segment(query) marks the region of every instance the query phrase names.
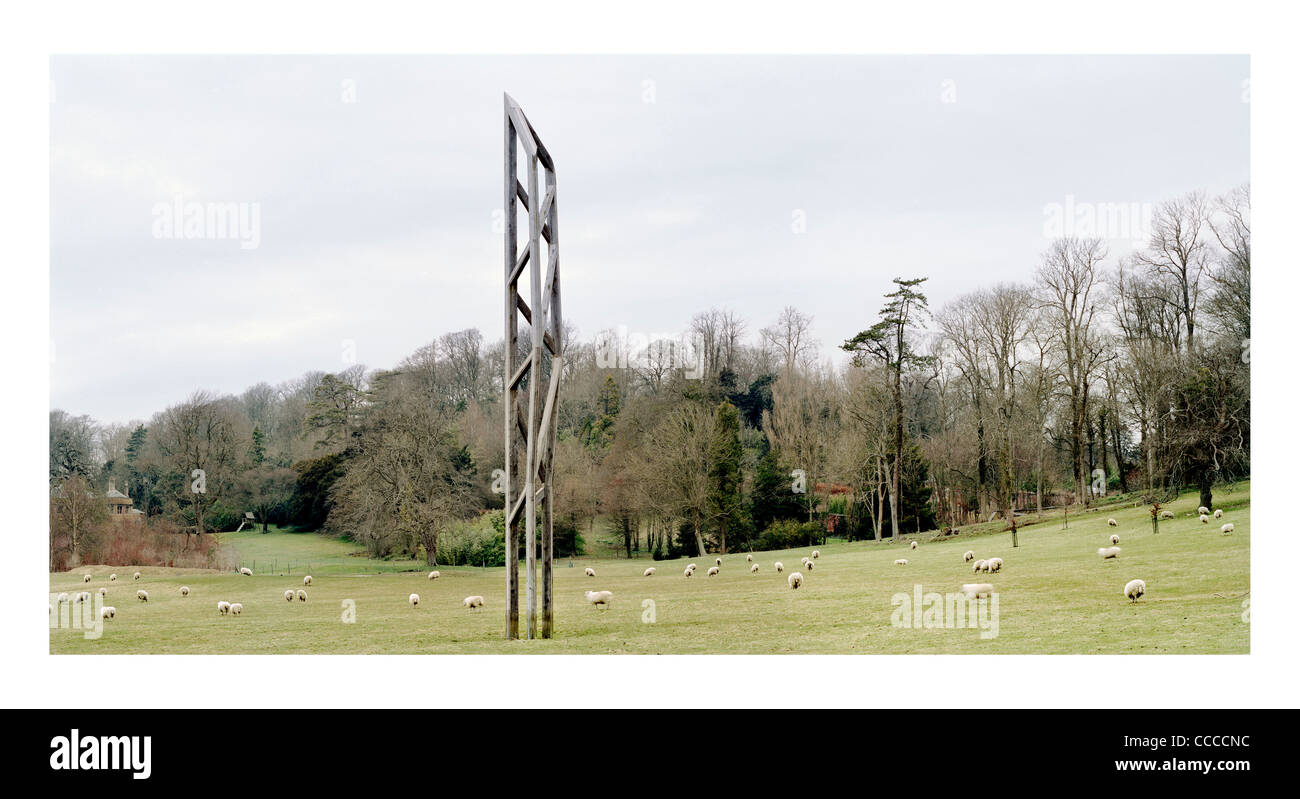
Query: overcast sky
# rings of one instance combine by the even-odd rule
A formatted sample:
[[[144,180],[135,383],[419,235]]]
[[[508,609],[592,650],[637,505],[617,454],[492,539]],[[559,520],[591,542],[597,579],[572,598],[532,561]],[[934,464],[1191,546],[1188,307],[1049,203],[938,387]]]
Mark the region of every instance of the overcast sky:
[[[980,285],[1029,279],[1047,243],[1053,210],[1103,203],[1140,207],[1198,189],[1216,194],[1249,180],[1249,60],[1245,57],[188,57],[57,57],[51,61],[51,406],[111,423],[144,418],[200,388],[226,392],[344,366],[345,341],[368,368],[387,367],[442,333],[477,326],[489,342],[502,337],[502,244],[493,213],[502,206],[502,91],[515,96],[557,162],[565,317],[585,336],[622,325],[635,334],[670,334],[684,329],[693,313],[715,306],[733,309],[757,332],[789,303],[812,315],[825,353],[872,322],[892,276],[927,275],[932,309]],[[160,221],[178,198],[183,203],[243,203],[258,239],[168,237]],[[1128,228],[1106,228],[1113,261],[1137,243]]]

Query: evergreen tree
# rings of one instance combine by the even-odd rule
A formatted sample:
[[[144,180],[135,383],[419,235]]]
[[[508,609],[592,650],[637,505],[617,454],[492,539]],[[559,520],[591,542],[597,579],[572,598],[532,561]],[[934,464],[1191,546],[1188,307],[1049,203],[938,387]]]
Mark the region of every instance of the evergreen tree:
[[[717,531],[720,552],[725,554],[727,550],[727,531],[740,525],[743,517],[743,508],[741,463],[742,449],[739,435],[740,429],[739,414],[736,408],[728,402],[724,401],[716,408],[713,434],[708,446],[708,467],[707,512],[711,528]]]

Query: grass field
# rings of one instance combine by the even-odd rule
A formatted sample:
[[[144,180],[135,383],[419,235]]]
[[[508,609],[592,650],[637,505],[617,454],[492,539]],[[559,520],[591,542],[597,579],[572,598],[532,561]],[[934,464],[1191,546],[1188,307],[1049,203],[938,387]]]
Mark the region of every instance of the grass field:
[[[1178,515],[1153,534],[1147,507],[1113,508],[1072,516],[1066,530],[1057,517],[1021,529],[1019,548],[1012,548],[1009,533],[981,534],[974,529],[941,541],[923,534],[915,551],[900,543],[828,543],[811,573],[799,567],[808,550],[754,553],[760,574],[750,575],[744,553],[725,555],[719,577],[704,576],[714,557],[675,561],[628,559],[558,561],[555,575],[556,637],[548,641],[504,641],[504,570],[441,567],[442,579],[431,581],[409,561],[379,562],[353,557],[354,545],[309,534],[243,532],[231,539],[245,565],[257,560],[258,572],[253,578],[214,571],[143,568],[140,582],[131,581],[132,567],[88,567],[50,576],[50,592],[109,589],[107,602],[119,611],[96,640],[76,630],[50,629],[51,653],[934,653],[1245,653],[1249,652],[1249,484],[1240,484],[1230,493],[1215,494],[1225,518],[1203,525],[1196,519],[1196,495],[1187,494],[1168,507]],[[895,596],[916,591],[950,593],[971,582],[990,582],[998,593],[997,636],[983,639],[979,630],[894,626]],[[1006,565],[999,575],[974,574],[961,556],[969,548],[980,558],[1002,556]],[[314,580],[307,603],[283,601],[283,591],[303,587],[299,564],[310,562]],[[611,590],[615,598],[608,610],[590,607],[582,594],[588,589]],[[1096,553],[1114,531],[1121,535],[1121,557],[1103,562]],[[1135,605],[1121,594],[1126,581],[1144,578],[1148,594]],[[219,599],[244,604],[242,616],[225,618],[216,612]],[[460,601],[473,593],[486,597],[486,609],[469,612]],[[787,588],[786,575],[802,570],[807,582],[798,592]],[[355,622],[342,623],[346,600],[354,602]],[[700,566],[689,580],[681,572],[691,560]],[[1217,528],[1231,520],[1236,533],[1224,537]],[[150,592],[148,604],[134,599],[139,587]],[[418,608],[407,603],[410,592],[421,596]],[[776,560],[784,561],[786,574],[774,573]],[[181,584],[192,588],[188,598],[178,595]],[[653,603],[653,621],[648,621],[647,599]],[[283,574],[266,573],[274,561]],[[653,564],[658,575],[641,576]]]

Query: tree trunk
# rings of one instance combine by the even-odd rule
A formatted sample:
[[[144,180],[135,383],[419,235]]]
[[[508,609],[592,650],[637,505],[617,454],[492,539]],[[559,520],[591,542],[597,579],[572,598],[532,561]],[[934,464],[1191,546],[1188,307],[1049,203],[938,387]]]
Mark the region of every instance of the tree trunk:
[[[693,521],[693,528],[695,539],[697,544],[698,556],[702,558],[706,556],[707,554],[704,540],[702,536],[699,518],[697,516]]]

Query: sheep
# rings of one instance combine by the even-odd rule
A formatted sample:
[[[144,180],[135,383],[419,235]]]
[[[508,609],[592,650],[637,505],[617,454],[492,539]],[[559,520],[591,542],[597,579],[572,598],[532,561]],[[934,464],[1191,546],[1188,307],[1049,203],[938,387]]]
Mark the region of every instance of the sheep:
[[[291,602],[295,599],[295,592],[292,588],[284,592],[283,597],[286,601]]]
[[[697,569],[697,564],[693,563],[690,563],[687,567],[687,569],[693,572]]]
[[[306,602],[308,597],[306,592],[302,589],[298,589],[296,593],[296,597],[299,601]]]
[[[802,557],[804,558],[801,558],[801,565],[806,566],[810,563],[810,559],[806,557]]]
[[[910,549],[914,550],[917,549],[918,545],[919,544],[915,541],[911,541],[910,544]]]
[[[688,568],[684,569],[684,575],[687,579],[693,575],[693,570],[688,567]]]
[[[112,573],[114,574],[110,574],[109,580],[112,581],[116,581],[117,577],[116,573]]]
[[[999,572],[1004,564],[1004,560],[999,557],[994,557],[996,558],[988,559],[985,563],[985,571],[994,573]]]
[[[231,606],[229,602],[225,601],[219,601],[217,604],[217,609],[221,615],[226,615],[230,610]]]
[[[793,572],[788,576],[787,581],[790,588],[796,590],[801,587],[804,581],[803,575],[799,572]]]
[[[820,556],[820,551],[815,549],[812,553],[812,558],[817,560]]]
[[[1196,512],[1201,515],[1207,515],[1210,513],[1209,509],[1204,506],[1199,506]]]
[[[305,575],[303,579],[303,584],[309,587],[312,583],[312,575]]]
[[[608,607],[610,600],[612,600],[612,592],[605,590],[600,591],[586,591],[585,596],[588,602],[594,606],[603,606]]]
[[[751,574],[757,574],[760,570],[758,564],[753,564],[750,568]]]
[[[1221,518],[1223,513],[1221,509],[1215,509],[1212,515],[1216,519]]]
[[[657,571],[655,567],[649,567],[643,571],[643,576],[649,577],[655,575]]]
[[[1108,526],[1113,527],[1118,527],[1118,522],[1113,518],[1108,518],[1107,522]]]
[[[116,610],[114,606],[102,606],[100,615],[102,619],[111,619],[115,617]]]
[[[894,565],[899,566],[904,566],[908,565],[909,561],[905,558],[901,558],[894,561]]]
[[[83,591],[77,594],[75,601],[77,603],[83,603],[91,601],[91,593]]]
[[[408,601],[411,606],[414,607],[418,606],[420,599],[419,595],[415,593],[411,593],[408,598]]]
[[[61,592],[56,598],[56,604],[63,604],[69,602],[69,595],[65,592]]]
[[[252,570],[247,567],[241,567],[239,570],[240,574],[244,576],[253,576]]]
[[[1160,511],[1159,518],[1163,520],[1176,518],[1174,512],[1168,510]]]
[[[778,560],[775,564],[775,570],[779,573],[783,571],[784,569],[783,563]]]
[[[1112,534],[1109,539],[1110,543],[1113,545],[1117,545],[1121,542],[1118,534]]]
[[[1200,522],[1203,524],[1208,524],[1209,520],[1209,516],[1205,514],[1201,514],[1199,517]]]
[[[719,567],[715,566],[709,568],[707,572],[707,576],[710,577],[718,575],[720,571]]]
[[[751,554],[747,554],[747,561],[752,563],[753,559],[753,555]]]
[[[243,607],[241,603],[233,603],[230,607],[230,611],[232,615],[239,615],[242,611]]]
[[[98,589],[98,594],[101,596],[106,596],[108,590],[106,587],[102,587]]]
[[[986,597],[991,596],[994,589],[993,584],[983,583],[978,584],[963,584],[961,587],[961,593],[972,599],[977,599],[983,596]]]
[[[967,550],[964,554],[963,558],[964,562],[968,562],[972,561],[975,557],[975,553],[971,550]]]
[[[187,586],[182,586],[179,588],[179,592],[183,597],[188,596],[190,592],[190,588]]]
[[[588,577],[594,577],[595,573],[594,569],[588,566],[585,570],[585,575]]]
[[[806,568],[810,571],[814,569],[814,561],[811,560],[810,559],[806,565]]]
[[[133,580],[137,580],[141,579],[141,573],[137,571],[135,571],[133,576]]]
[[[1096,553],[1104,560],[1117,558],[1121,551],[1121,547],[1116,546],[1105,548],[1099,548]]]
[[[1235,530],[1234,523],[1229,522],[1222,525],[1220,529],[1222,534],[1226,535],[1230,534]]]
[[[715,565],[719,567],[722,565],[722,559],[717,557]]]
[[[1128,582],[1124,588],[1124,595],[1135,603],[1138,599],[1144,595],[1146,588],[1145,580],[1135,579]]]
[[[137,599],[143,602],[147,602],[149,597],[148,592],[142,589],[137,591]]]
[[[439,571],[436,570],[429,572],[428,577],[429,580],[435,580],[439,579],[441,575]]]
[[[83,582],[87,583],[91,581],[92,577],[91,573],[87,573],[83,575]]]
[[[484,604],[484,600],[482,596],[479,595],[467,596],[463,601],[463,606],[472,610],[475,608],[482,608]]]
[[[986,561],[981,559],[974,562],[972,572],[978,572],[984,570],[984,568]]]

